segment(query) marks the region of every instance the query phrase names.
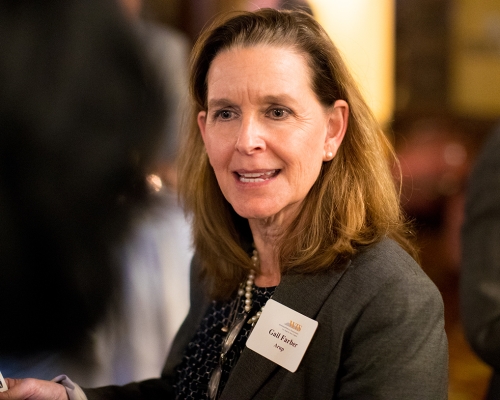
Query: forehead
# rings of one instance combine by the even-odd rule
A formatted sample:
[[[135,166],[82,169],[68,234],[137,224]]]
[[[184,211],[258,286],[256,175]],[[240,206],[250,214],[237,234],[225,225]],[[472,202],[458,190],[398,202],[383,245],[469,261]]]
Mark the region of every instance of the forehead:
[[[312,71],[307,61],[307,56],[292,47],[284,47],[268,45],[258,45],[254,46],[238,46],[223,50],[212,61],[207,75],[208,97],[217,93],[231,91],[244,87],[248,89],[267,92],[276,90],[285,91],[307,90],[312,91]]]

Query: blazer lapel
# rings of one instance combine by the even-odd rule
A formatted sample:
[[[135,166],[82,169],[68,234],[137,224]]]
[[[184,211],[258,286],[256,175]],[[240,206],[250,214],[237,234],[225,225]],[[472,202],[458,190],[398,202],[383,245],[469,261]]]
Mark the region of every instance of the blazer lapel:
[[[272,298],[282,304],[310,318],[314,319],[324,303],[342,276],[349,266],[350,261],[341,267],[315,274],[301,274],[289,273],[284,275]],[[232,372],[219,400],[243,399],[251,399],[279,366],[271,361],[249,349],[245,348]]]

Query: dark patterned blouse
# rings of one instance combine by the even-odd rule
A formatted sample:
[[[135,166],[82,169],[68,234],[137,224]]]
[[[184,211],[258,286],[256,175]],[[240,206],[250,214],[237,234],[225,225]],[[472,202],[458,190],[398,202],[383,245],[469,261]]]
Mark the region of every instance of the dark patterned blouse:
[[[195,400],[207,399],[208,384],[212,372],[218,364],[223,341],[227,334],[221,330],[226,324],[231,312],[232,306],[238,299],[226,302],[212,302],[201,322],[200,327],[186,348],[183,359],[176,371],[176,377],[175,390],[177,399]],[[246,322],[227,355],[227,359],[224,365],[218,392],[221,393],[229,377],[230,372],[236,363],[244,348],[252,328],[250,324]],[[265,305],[274,292],[275,287],[267,288],[253,287],[253,306],[249,315],[252,316]],[[243,312],[244,302],[240,301],[238,313]]]

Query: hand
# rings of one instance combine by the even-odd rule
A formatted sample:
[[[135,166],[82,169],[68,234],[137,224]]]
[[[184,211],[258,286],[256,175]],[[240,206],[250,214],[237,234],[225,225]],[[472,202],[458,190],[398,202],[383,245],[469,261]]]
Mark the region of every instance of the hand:
[[[0,400],[69,400],[65,389],[63,385],[49,381],[38,380],[30,378],[26,379],[12,379],[6,378],[5,380],[9,389],[6,391],[0,393]]]

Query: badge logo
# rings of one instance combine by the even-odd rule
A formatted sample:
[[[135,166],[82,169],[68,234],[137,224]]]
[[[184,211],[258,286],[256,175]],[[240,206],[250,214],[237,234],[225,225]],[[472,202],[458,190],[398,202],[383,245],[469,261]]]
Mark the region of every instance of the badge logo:
[[[296,331],[300,332],[302,328],[303,327],[299,324],[291,320],[289,321],[291,322],[285,323],[285,326],[287,326]]]

